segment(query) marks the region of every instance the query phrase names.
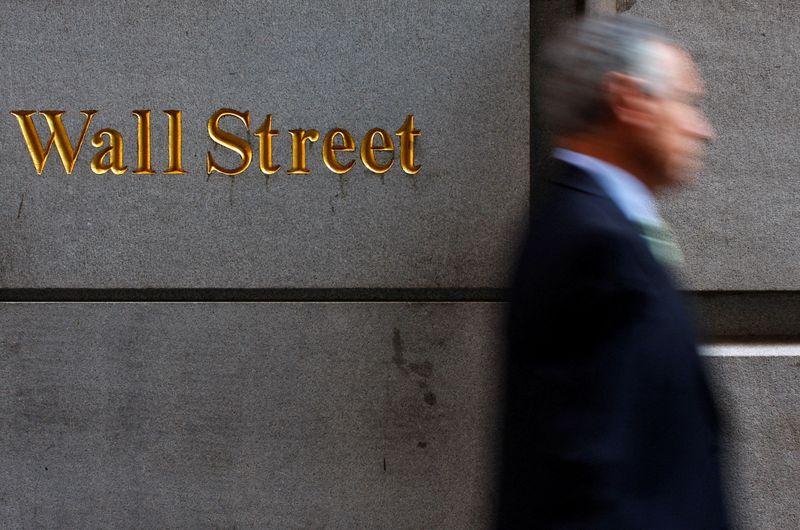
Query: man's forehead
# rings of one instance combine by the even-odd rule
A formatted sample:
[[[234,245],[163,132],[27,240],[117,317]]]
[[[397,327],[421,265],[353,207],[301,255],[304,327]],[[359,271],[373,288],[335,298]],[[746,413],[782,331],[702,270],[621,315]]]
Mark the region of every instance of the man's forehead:
[[[658,47],[670,84],[675,91],[682,93],[687,93],[691,95],[700,94],[704,93],[704,84],[699,69],[689,53],[685,50],[679,47],[672,45],[658,43]]]

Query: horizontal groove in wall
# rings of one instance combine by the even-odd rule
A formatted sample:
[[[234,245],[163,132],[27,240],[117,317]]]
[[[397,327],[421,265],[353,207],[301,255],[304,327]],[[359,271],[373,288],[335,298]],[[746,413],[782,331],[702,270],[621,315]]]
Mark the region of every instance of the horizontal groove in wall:
[[[690,293],[707,339],[718,342],[728,340],[743,341],[769,340],[779,342],[790,342],[800,338],[800,291],[700,291]]]
[[[487,288],[339,288],[187,288],[98,289],[66,288],[22,288],[18,289],[0,289],[0,301],[12,302],[330,302],[378,302],[383,301],[438,302],[505,301],[508,297],[508,290]]]
[[[126,289],[40,288],[0,288],[0,301],[11,302],[503,302],[509,299],[510,290],[499,288],[274,288],[270,289],[186,288],[163,289],[159,288]],[[716,341],[731,339],[736,340],[764,339],[789,341],[800,337],[800,291],[697,291],[687,293],[693,303],[706,339]]]

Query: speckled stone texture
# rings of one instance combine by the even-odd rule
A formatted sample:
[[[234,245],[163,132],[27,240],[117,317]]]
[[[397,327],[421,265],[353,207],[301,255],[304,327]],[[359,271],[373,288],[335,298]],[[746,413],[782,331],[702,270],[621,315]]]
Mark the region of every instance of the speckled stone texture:
[[[770,530],[780,530],[800,527],[800,416],[800,355],[800,344],[793,347],[760,348],[762,354],[777,354],[788,349],[792,355],[769,357],[707,357],[708,366],[723,413],[723,445],[729,485],[730,507],[737,527]],[[741,348],[731,347],[732,354]]]
[[[492,494],[491,469],[498,389],[499,304],[311,303],[199,304],[6,304],[0,304],[0,390],[0,528],[267,528],[271,529],[362,528],[430,528],[458,530],[488,528]]]
[[[629,13],[659,22],[692,52],[700,65],[707,82],[707,97],[703,105],[719,137],[710,147],[707,166],[692,187],[667,201],[664,210],[667,218],[675,227],[687,258],[690,288],[706,290],[792,290],[800,288],[800,187],[798,183],[800,132],[800,71],[797,67],[797,57],[800,52],[800,3],[780,0],[748,1],[649,0],[637,2]]]
[[[137,303],[0,303],[0,389],[0,527],[219,528],[394,528],[487,529],[493,502],[492,466],[496,456],[502,303]],[[722,411],[732,510],[742,528],[795,529],[800,511],[796,494],[800,469],[799,385],[800,347],[716,347],[709,353],[758,356],[706,358]]]
[[[530,152],[529,131],[529,7],[527,1],[253,2],[1,2],[0,127],[0,287],[498,287],[504,285],[508,259],[528,202]],[[73,174],[66,175],[57,158],[49,160],[42,177],[37,176],[11,109],[68,110],[65,121],[74,138],[81,123],[80,109],[99,110],[89,134],[107,126],[120,130],[125,140],[125,160],[131,171],[136,165],[136,122],[131,110],[152,109],[152,164],[158,175],[95,175],[88,167],[95,150],[87,139]],[[373,126],[395,132],[409,113],[416,116],[419,173],[409,177],[397,165],[381,177],[360,165],[341,178],[323,166],[320,140],[309,149],[310,176],[285,174],[291,159],[288,129],[345,127],[359,140]],[[235,166],[239,157],[209,141],[205,125],[210,115],[222,106],[251,111],[252,132],[269,113],[281,135],[274,139],[274,159],[283,169],[268,179],[258,171],[257,158],[247,172],[234,178],[206,173],[207,150],[223,163]],[[166,175],[166,122],[161,109],[183,111],[183,156],[188,175]],[[223,126],[243,136],[244,128],[232,119]]]

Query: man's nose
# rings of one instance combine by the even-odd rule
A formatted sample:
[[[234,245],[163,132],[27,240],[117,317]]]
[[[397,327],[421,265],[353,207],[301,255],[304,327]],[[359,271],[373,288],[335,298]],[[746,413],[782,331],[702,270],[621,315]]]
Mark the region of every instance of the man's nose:
[[[716,135],[715,131],[704,113],[698,112],[695,125],[695,134],[707,142],[712,142],[716,139]]]

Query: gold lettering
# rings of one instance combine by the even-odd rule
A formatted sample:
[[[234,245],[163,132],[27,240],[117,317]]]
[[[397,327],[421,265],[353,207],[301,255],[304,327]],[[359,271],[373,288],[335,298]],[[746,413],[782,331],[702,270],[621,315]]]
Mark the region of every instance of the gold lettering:
[[[420,130],[414,129],[414,115],[408,115],[404,123],[401,127],[395,134],[400,137],[400,156],[401,166],[404,172],[408,174],[415,174],[421,169],[420,165],[414,166],[414,138],[422,134]]]
[[[135,110],[131,112],[137,119],[138,162],[136,170],[133,171],[134,174],[152,174],[156,173],[152,169],[150,143],[151,138],[150,129],[150,110]]]
[[[124,158],[123,153],[123,139],[121,134],[117,131],[113,129],[102,129],[95,134],[92,139],[92,145],[95,147],[100,147],[104,145],[103,136],[108,137],[109,146],[95,154],[90,164],[92,171],[97,174],[103,174],[110,170],[116,175],[124,174],[128,168],[123,163]],[[108,155],[108,163],[102,160]]]
[[[16,117],[33,163],[38,175],[42,174],[51,148],[54,143],[61,159],[63,165],[67,174],[71,174],[75,164],[93,116],[97,111],[92,110],[80,111],[86,118],[76,146],[74,150],[64,127],[61,118],[65,111],[42,111],[38,113],[44,115],[51,133],[46,146],[43,146],[32,118],[36,111],[19,110],[10,112]]]
[[[282,167],[278,165],[273,165],[272,154],[272,137],[276,136],[280,133],[272,128],[272,116],[268,114],[261,126],[257,129],[256,134],[259,138],[259,166],[262,173],[269,175],[276,173]]]
[[[382,165],[377,162],[374,151],[394,151],[394,146],[391,136],[384,130],[378,128],[374,128],[367,132],[363,139],[361,146],[361,159],[365,166],[371,171],[378,174],[386,173],[392,166],[394,161],[393,157],[389,160],[388,164]],[[381,143],[378,145],[374,145],[374,138],[376,135],[381,137]]]
[[[207,154],[207,169],[208,175],[215,171],[230,176],[235,176],[245,171],[252,161],[252,149],[250,145],[246,140],[226,131],[222,130],[219,125],[221,118],[225,116],[232,116],[244,123],[245,127],[249,130],[250,124],[250,116],[248,110],[243,113],[229,108],[222,108],[214,113],[208,120],[208,132],[211,139],[217,143],[237,153],[243,159],[238,167],[230,170],[219,166],[214,159],[210,151]]]
[[[168,115],[168,167],[164,174],[185,174],[186,172],[182,166],[182,128],[181,121],[182,113],[178,110],[164,110],[163,112]]]
[[[340,174],[347,173],[355,163],[354,159],[342,166],[336,158],[336,152],[341,151],[355,151],[355,143],[353,138],[346,129],[336,128],[329,131],[324,138],[322,151],[324,162],[329,169],[335,173]],[[341,137],[343,144],[339,145],[334,144],[336,137]]]
[[[319,132],[313,129],[309,130],[298,129],[289,131],[292,137],[292,168],[286,172],[289,174],[309,174],[310,171],[307,166],[306,153],[306,139],[315,142],[319,139]]]

